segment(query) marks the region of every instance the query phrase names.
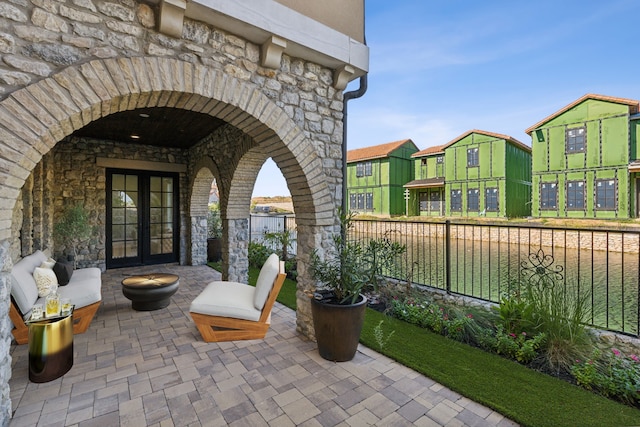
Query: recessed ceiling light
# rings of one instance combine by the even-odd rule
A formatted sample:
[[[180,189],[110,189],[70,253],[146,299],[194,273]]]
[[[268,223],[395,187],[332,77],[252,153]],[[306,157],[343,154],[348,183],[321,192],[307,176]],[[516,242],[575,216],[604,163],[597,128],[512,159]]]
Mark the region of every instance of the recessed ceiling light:
[[[149,118],[150,116],[149,114],[145,113],[140,113],[139,116],[143,118]]]
[[[140,139],[140,136],[136,134],[133,134],[129,136],[131,137],[129,138],[134,139]]]

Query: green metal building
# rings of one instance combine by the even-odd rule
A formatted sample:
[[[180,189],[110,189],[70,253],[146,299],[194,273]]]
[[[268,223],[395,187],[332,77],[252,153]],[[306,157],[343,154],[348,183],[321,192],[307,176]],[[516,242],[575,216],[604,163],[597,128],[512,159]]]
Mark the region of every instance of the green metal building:
[[[585,218],[627,218],[640,216],[638,201],[640,174],[639,149],[637,141],[639,121],[638,116],[639,101],[592,94],[587,94],[527,129],[532,138],[533,159],[532,164],[532,215],[538,217]]]
[[[405,215],[406,205],[403,185],[413,178],[413,162],[410,156],[419,150],[411,139],[407,139],[379,145],[347,151],[347,179],[346,179],[350,211],[385,216],[394,216]]]
[[[410,215],[461,217],[520,217],[530,215],[531,179],[531,149],[521,142],[507,135],[479,130],[470,130],[446,144],[429,148],[413,154],[415,175],[413,180],[404,185],[410,191]]]

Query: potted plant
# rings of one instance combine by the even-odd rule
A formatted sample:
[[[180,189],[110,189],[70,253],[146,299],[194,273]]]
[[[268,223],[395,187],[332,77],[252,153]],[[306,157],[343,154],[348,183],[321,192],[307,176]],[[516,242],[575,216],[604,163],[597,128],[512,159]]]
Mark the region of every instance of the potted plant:
[[[385,268],[397,262],[398,256],[405,252],[406,247],[388,239],[376,239],[366,242],[347,238],[353,214],[346,215],[340,212],[342,233],[333,236],[332,243],[322,260],[317,250],[311,254],[310,275],[321,284],[312,294],[311,304],[314,329],[320,355],[327,360],[338,361],[349,361],[355,356],[363,324],[367,299],[362,292],[368,287],[376,287],[384,280],[383,275]],[[379,249],[385,247],[385,252]]]
[[[210,204],[207,219],[207,260],[210,262],[218,262],[222,257],[222,246],[221,242],[222,232],[222,223],[219,211],[216,204]]]
[[[63,245],[67,252],[68,259],[73,258],[74,268],[77,268],[77,257],[79,244],[89,240],[93,231],[93,227],[89,224],[88,213],[81,203],[66,207],[59,219],[54,225],[53,232],[53,238]],[[72,249],[72,254],[68,253],[68,249]]]

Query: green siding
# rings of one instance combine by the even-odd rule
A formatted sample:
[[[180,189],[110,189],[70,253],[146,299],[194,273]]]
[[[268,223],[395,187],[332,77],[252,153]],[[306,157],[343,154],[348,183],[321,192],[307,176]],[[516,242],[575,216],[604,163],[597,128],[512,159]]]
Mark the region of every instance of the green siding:
[[[412,154],[418,151],[413,142],[407,142],[395,150],[387,157],[383,158],[352,162],[347,165],[347,173],[348,203],[350,210],[369,213],[377,215],[387,215],[396,216],[405,214],[404,185],[413,179],[414,173]],[[362,195],[371,194],[373,199],[373,209],[358,209],[351,206],[352,195]],[[357,177],[357,164],[371,162],[372,166],[372,175]]]
[[[472,133],[445,149],[446,177],[445,194],[447,198],[446,211],[447,216],[462,216],[513,217],[530,215],[531,209],[530,199],[531,185],[531,154],[521,147],[493,136],[476,133]],[[497,212],[489,211],[485,203],[485,192],[487,188],[498,188],[499,203]],[[453,189],[462,190],[462,210],[458,212],[451,210],[451,193]],[[470,210],[468,204],[468,195],[467,191],[472,188],[479,189],[479,210]],[[478,148],[478,166],[467,166],[467,149]]]
[[[434,155],[430,155],[414,159],[414,167],[415,173],[413,179],[420,180],[420,179],[441,178],[445,178],[445,167],[444,154],[438,154]],[[437,164],[437,158],[441,156],[443,157],[443,162]]]
[[[532,132],[533,161],[532,182],[532,212],[534,216],[547,217],[590,218],[627,218],[634,215],[634,196],[630,194],[632,188],[629,181],[628,165],[630,160],[636,154],[635,134],[638,128],[629,122],[628,106],[599,100],[588,99],[540,126]],[[616,203],[614,208],[605,209],[596,205],[596,180],[616,180]],[[584,152],[566,152],[566,130],[578,127],[586,127],[586,135]],[[584,208],[572,209],[568,204],[567,181],[584,181]],[[541,183],[557,182],[557,209],[541,209]]]
[[[444,215],[444,204],[447,202],[443,192],[445,187],[437,187],[433,188],[410,189],[409,212],[409,216],[440,216]],[[445,174],[445,155],[442,153],[430,154],[413,159],[413,170],[414,172],[413,179],[418,180],[440,178],[444,180]],[[420,211],[420,199],[421,193],[425,193],[428,201],[426,211]],[[440,203],[431,201],[431,193],[440,193]],[[437,158],[442,156],[442,162],[438,163]]]
[[[505,202],[505,209],[504,214],[508,217],[522,217],[531,215],[531,153],[528,152],[510,143],[506,143],[506,156],[505,154],[506,164],[510,166],[505,168],[506,179],[505,184],[505,197],[509,197]]]

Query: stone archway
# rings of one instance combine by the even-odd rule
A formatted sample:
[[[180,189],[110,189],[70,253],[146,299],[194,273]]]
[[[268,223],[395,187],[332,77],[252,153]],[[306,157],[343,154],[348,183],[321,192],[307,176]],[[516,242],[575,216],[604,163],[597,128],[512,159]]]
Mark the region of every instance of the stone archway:
[[[218,168],[210,157],[205,157],[198,160],[193,169],[196,171],[189,189],[191,193],[189,199],[189,213],[191,225],[190,259],[192,265],[202,265],[207,263],[207,253],[206,240],[208,228],[207,226],[208,206],[210,191],[213,180],[219,175]]]
[[[100,59],[67,68],[52,76],[14,92],[0,102],[0,143],[3,149],[0,164],[0,298],[2,303],[0,335],[2,358],[8,361],[10,334],[8,319],[9,285],[12,260],[10,241],[18,237],[12,223],[13,210],[25,182],[43,157],[62,139],[91,122],[113,113],[143,107],[169,106],[204,113],[222,119],[249,138],[254,145],[240,156],[237,169],[228,183],[228,201],[234,200],[226,208],[227,219],[242,220],[247,214],[241,207],[248,206],[246,184],[255,182],[242,175],[254,165],[253,158],[263,160],[270,156],[280,168],[290,187],[299,225],[301,259],[303,263],[316,243],[335,230],[335,208],[338,203],[339,162],[329,165],[322,161],[325,155],[309,138],[298,124],[257,86],[208,67],[168,58],[134,57],[135,58]],[[299,290],[298,329],[304,332],[311,330],[308,304]],[[303,265],[299,282],[301,288],[311,286],[311,280],[306,277]],[[8,388],[8,376],[0,378],[3,395]]]

